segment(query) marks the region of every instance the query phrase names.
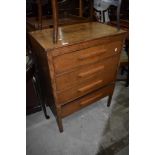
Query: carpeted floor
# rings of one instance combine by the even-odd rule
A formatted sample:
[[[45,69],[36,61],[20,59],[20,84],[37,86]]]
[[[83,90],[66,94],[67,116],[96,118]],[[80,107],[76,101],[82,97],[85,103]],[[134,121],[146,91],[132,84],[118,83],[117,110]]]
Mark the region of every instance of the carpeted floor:
[[[55,119],[52,113],[48,107],[47,109],[49,116],[50,114],[50,119],[48,120],[45,119],[42,111],[28,116],[26,120],[27,125],[26,134],[27,139],[26,144],[27,155],[128,155],[129,153],[129,137],[129,102],[128,87],[124,87],[125,82],[117,82],[114,93],[111,106],[107,108],[107,97],[99,101],[95,104],[93,104],[67,117],[63,119],[64,131],[63,133],[59,133]]]

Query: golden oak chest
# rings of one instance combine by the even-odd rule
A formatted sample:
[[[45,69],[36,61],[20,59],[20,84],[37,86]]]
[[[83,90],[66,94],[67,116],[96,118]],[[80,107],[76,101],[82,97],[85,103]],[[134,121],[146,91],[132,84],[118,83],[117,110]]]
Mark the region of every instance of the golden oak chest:
[[[126,32],[122,30],[118,31],[116,28],[103,24],[95,22],[91,22],[89,23],[85,23],[65,26],[59,27],[58,34],[58,42],[55,44],[53,44],[52,37],[53,29],[48,29],[36,31],[30,33],[31,42],[33,51],[36,57],[37,62],[41,81],[42,90],[43,90],[46,101],[49,105],[53,105],[55,112],[56,118],[60,132],[63,132],[62,118],[88,105],[97,101],[106,96],[109,96],[108,105],[109,107],[111,100],[115,84],[115,80],[119,63],[120,55],[125,37]]]

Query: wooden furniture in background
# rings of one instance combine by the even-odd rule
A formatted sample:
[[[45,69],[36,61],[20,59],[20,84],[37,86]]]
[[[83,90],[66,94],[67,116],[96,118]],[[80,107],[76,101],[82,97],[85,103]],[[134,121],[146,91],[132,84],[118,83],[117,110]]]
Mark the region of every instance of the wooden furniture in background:
[[[54,43],[52,35],[53,35],[57,27],[54,29],[46,29],[39,31],[35,31],[30,33],[30,37],[33,51],[36,57],[37,63],[38,63],[41,85],[47,104],[53,107],[60,132],[64,131],[63,130],[62,119],[63,118],[84,107],[91,104],[104,97],[109,95],[108,104],[109,107],[110,105],[115,84],[115,81],[119,64],[120,54],[122,50],[123,42],[125,38],[126,32],[122,30],[118,31],[116,28],[103,24],[95,22],[91,22],[87,23],[77,24],[72,25],[62,26],[58,28],[58,38],[57,43]]]
[[[90,1],[90,10],[89,12],[90,16],[89,18],[85,18],[83,15],[84,10],[82,9],[84,8],[83,4],[83,0],[78,0],[79,2],[79,8],[65,8],[61,9],[62,6],[60,6],[64,4],[63,3],[58,5],[58,4],[57,0],[51,0],[52,6],[54,7],[51,7],[52,14],[50,15],[43,15],[42,10],[42,6],[43,0],[37,0],[36,4],[38,9],[37,8],[38,16],[34,17],[27,17],[26,21],[27,31],[28,32],[36,30],[48,28],[52,28],[53,27],[55,22],[59,23],[59,27],[61,25],[66,25],[80,23],[92,21],[93,15],[93,5],[92,0],[88,0]],[[70,13],[70,9],[79,10],[79,14],[78,15],[76,14]],[[58,16],[58,13],[59,15],[59,18],[54,19],[53,17],[54,17]],[[70,4],[67,6],[70,7]],[[58,12],[58,7],[59,9],[59,13]],[[64,2],[65,4],[65,1]]]
[[[38,76],[36,67],[33,59],[30,53],[27,52],[27,56],[26,57],[27,61],[26,66],[26,114],[30,114],[35,112],[40,111],[43,109],[44,114],[46,119],[47,119],[50,117],[47,115],[45,102],[42,101],[42,95],[41,91],[40,84]]]
[[[30,56],[29,56],[30,54],[27,50],[26,61],[26,114],[30,114],[38,111],[41,111],[41,105],[38,99],[37,94],[36,92],[33,78],[35,70],[34,68],[34,64]]]
[[[39,101],[38,102],[38,98],[34,87],[33,81],[33,77],[32,79],[33,75],[33,71],[34,72],[33,68],[31,68],[27,71],[26,75],[27,73],[26,82],[26,114],[30,114],[38,111],[41,111],[42,107],[41,109],[41,105]]]

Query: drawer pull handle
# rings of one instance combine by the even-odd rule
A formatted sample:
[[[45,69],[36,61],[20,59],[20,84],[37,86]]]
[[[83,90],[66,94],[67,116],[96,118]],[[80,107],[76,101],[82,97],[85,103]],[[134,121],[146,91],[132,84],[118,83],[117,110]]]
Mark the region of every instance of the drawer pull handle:
[[[100,66],[100,67],[93,69],[87,72],[81,73],[77,76],[79,77],[84,77],[89,75],[95,73],[104,69],[104,66]]]
[[[104,80],[100,80],[98,81],[86,86],[79,89],[77,90],[80,92],[84,92],[102,83],[103,81]]]
[[[92,97],[86,100],[81,102],[80,105],[82,106],[86,105],[90,102],[103,96],[101,95],[103,94],[99,94],[94,97]]]
[[[83,60],[89,58],[100,55],[106,53],[106,50],[104,48],[102,51],[91,53],[83,55],[79,57],[79,60]]]

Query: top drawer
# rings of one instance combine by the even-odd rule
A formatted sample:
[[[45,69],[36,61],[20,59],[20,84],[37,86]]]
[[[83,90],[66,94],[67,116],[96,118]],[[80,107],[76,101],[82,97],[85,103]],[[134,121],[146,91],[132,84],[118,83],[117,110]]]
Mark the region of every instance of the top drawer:
[[[110,42],[106,44],[100,45],[99,45],[85,49],[69,53],[58,56],[54,58],[54,66],[56,74],[59,74],[73,69],[80,66],[89,64],[94,63],[107,57],[115,55],[121,52],[122,42],[120,41],[116,41],[114,42]]]

